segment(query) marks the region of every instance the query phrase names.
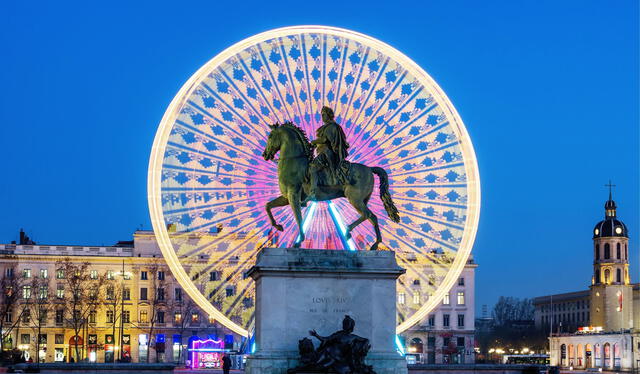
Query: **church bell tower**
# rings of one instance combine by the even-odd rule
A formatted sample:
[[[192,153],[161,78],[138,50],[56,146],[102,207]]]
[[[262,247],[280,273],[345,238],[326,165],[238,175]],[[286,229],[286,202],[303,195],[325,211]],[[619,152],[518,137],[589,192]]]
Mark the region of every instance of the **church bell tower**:
[[[629,276],[628,237],[627,226],[617,218],[617,207],[612,198],[611,183],[609,183],[609,198],[605,204],[605,218],[594,226],[593,233],[594,259],[593,266],[594,272],[592,280],[590,302],[590,325],[596,327],[601,326],[604,331],[618,331],[624,329],[629,329],[633,327],[633,315],[632,310],[633,296]]]

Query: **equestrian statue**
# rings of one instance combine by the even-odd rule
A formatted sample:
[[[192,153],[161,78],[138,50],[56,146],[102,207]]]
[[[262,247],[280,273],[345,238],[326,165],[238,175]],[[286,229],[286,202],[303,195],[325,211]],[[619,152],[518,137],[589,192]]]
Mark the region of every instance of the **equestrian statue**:
[[[390,196],[388,176],[385,170],[379,167],[371,167],[357,163],[351,163],[346,160],[349,146],[344,132],[340,125],[335,122],[333,110],[328,107],[323,107],[321,113],[323,124],[316,132],[316,138],[310,142],[302,129],[290,122],[270,125],[271,131],[262,157],[266,160],[272,160],[279,151],[278,170],[278,178],[281,195],[266,204],[266,210],[272,226],[281,232],[284,228],[276,222],[271,210],[276,207],[290,205],[299,230],[299,238],[293,246],[298,248],[305,238],[302,219],[301,208],[311,201],[326,201],[345,197],[361,216],[347,227],[346,238],[350,240],[352,230],[366,220],[370,221],[376,233],[376,240],[369,250],[376,250],[382,240],[377,218],[367,206],[373,190],[374,182],[373,173],[379,177],[380,198],[390,219],[395,222],[399,222],[399,213]],[[317,154],[314,158],[314,148]]]

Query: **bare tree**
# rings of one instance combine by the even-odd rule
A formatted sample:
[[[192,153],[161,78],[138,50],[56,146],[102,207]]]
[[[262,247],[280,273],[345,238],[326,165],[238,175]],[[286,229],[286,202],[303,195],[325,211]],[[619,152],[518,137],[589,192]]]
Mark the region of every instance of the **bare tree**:
[[[17,267],[17,263],[11,263],[10,260],[17,260],[17,256],[3,256],[2,260],[10,265],[4,267],[2,277],[0,280],[0,287],[1,291],[0,298],[0,353],[5,351],[4,343],[18,325],[24,311],[24,304],[19,304],[22,297],[23,287],[26,283],[26,279],[18,273]]]
[[[42,343],[40,339],[43,328],[47,326],[47,321],[51,311],[53,310],[53,305],[49,299],[50,282],[49,278],[34,276],[30,282],[31,292],[31,296],[28,300],[28,309],[24,312],[29,314],[29,318],[28,323],[34,333],[36,340],[35,339],[37,361],[39,364],[40,360],[39,354]]]
[[[104,306],[109,317],[107,320],[107,324],[111,324],[112,336],[116,337],[116,328],[121,321],[122,316],[122,312],[125,294],[125,287],[122,281],[117,281],[114,277],[105,281],[105,289]]]
[[[190,325],[190,318],[192,313],[199,310],[195,302],[181,291],[180,292],[180,299],[176,299],[173,305],[174,317],[173,315],[174,322],[174,326],[177,327],[180,334],[181,340],[184,336],[184,332]],[[182,340],[179,347],[179,364],[184,362],[182,347]]]
[[[71,327],[74,333],[74,338],[78,337],[87,323],[88,317],[91,311],[95,310],[104,302],[103,287],[106,278],[104,274],[90,273],[88,262],[77,263],[68,258],[56,261],[56,266],[57,278],[61,278],[61,280],[64,285],[64,295],[63,300],[64,318],[68,326]],[[80,351],[77,343],[74,346],[76,361],[81,359]]]
[[[154,259],[149,266],[147,266],[145,271],[147,272],[149,279],[148,298],[149,308],[147,316],[148,320],[147,322],[141,321],[138,326],[139,328],[148,333],[148,349],[145,361],[148,363],[150,358],[152,344],[151,344],[154,331],[156,330],[157,323],[164,323],[164,319],[160,321],[159,319],[160,313],[165,313],[163,308],[166,304],[167,295],[165,285],[165,279],[166,273],[165,269],[160,266],[160,262],[158,259]],[[159,358],[156,351],[156,363]]]

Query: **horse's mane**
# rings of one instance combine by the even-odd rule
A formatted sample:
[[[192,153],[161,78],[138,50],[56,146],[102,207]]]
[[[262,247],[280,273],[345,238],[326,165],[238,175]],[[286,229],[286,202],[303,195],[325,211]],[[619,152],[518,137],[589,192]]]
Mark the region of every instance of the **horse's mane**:
[[[289,121],[287,121],[280,126],[288,128],[295,132],[299,140],[303,143],[305,155],[309,158],[309,160],[313,159],[313,149],[309,140],[304,130],[293,123]]]

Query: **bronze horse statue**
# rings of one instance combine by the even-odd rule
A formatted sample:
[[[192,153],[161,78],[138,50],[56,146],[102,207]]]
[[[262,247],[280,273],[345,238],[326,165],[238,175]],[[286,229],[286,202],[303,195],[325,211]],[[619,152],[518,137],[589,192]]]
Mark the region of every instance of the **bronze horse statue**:
[[[268,137],[267,144],[262,156],[266,160],[273,160],[276,153],[280,152],[278,163],[278,178],[281,195],[266,204],[266,210],[272,226],[281,232],[284,228],[276,222],[271,211],[272,208],[290,205],[299,230],[299,239],[294,243],[294,247],[299,247],[305,238],[302,224],[301,205],[308,195],[310,186],[309,182],[308,169],[309,164],[313,158],[313,147],[302,129],[290,122],[282,124],[270,125],[271,131]],[[373,174],[378,175],[380,182],[380,197],[387,213],[392,221],[399,222],[399,213],[391,198],[389,191],[388,175],[385,170],[379,167],[370,167],[356,162],[349,165],[349,170],[345,183],[331,186],[320,185],[316,194],[315,201],[326,201],[338,198],[345,197],[361,216],[348,226],[346,235],[347,239],[351,238],[351,233],[354,228],[366,220],[370,221],[374,228],[376,235],[376,240],[369,250],[376,250],[382,240],[377,217],[367,206],[373,190],[374,182]]]

